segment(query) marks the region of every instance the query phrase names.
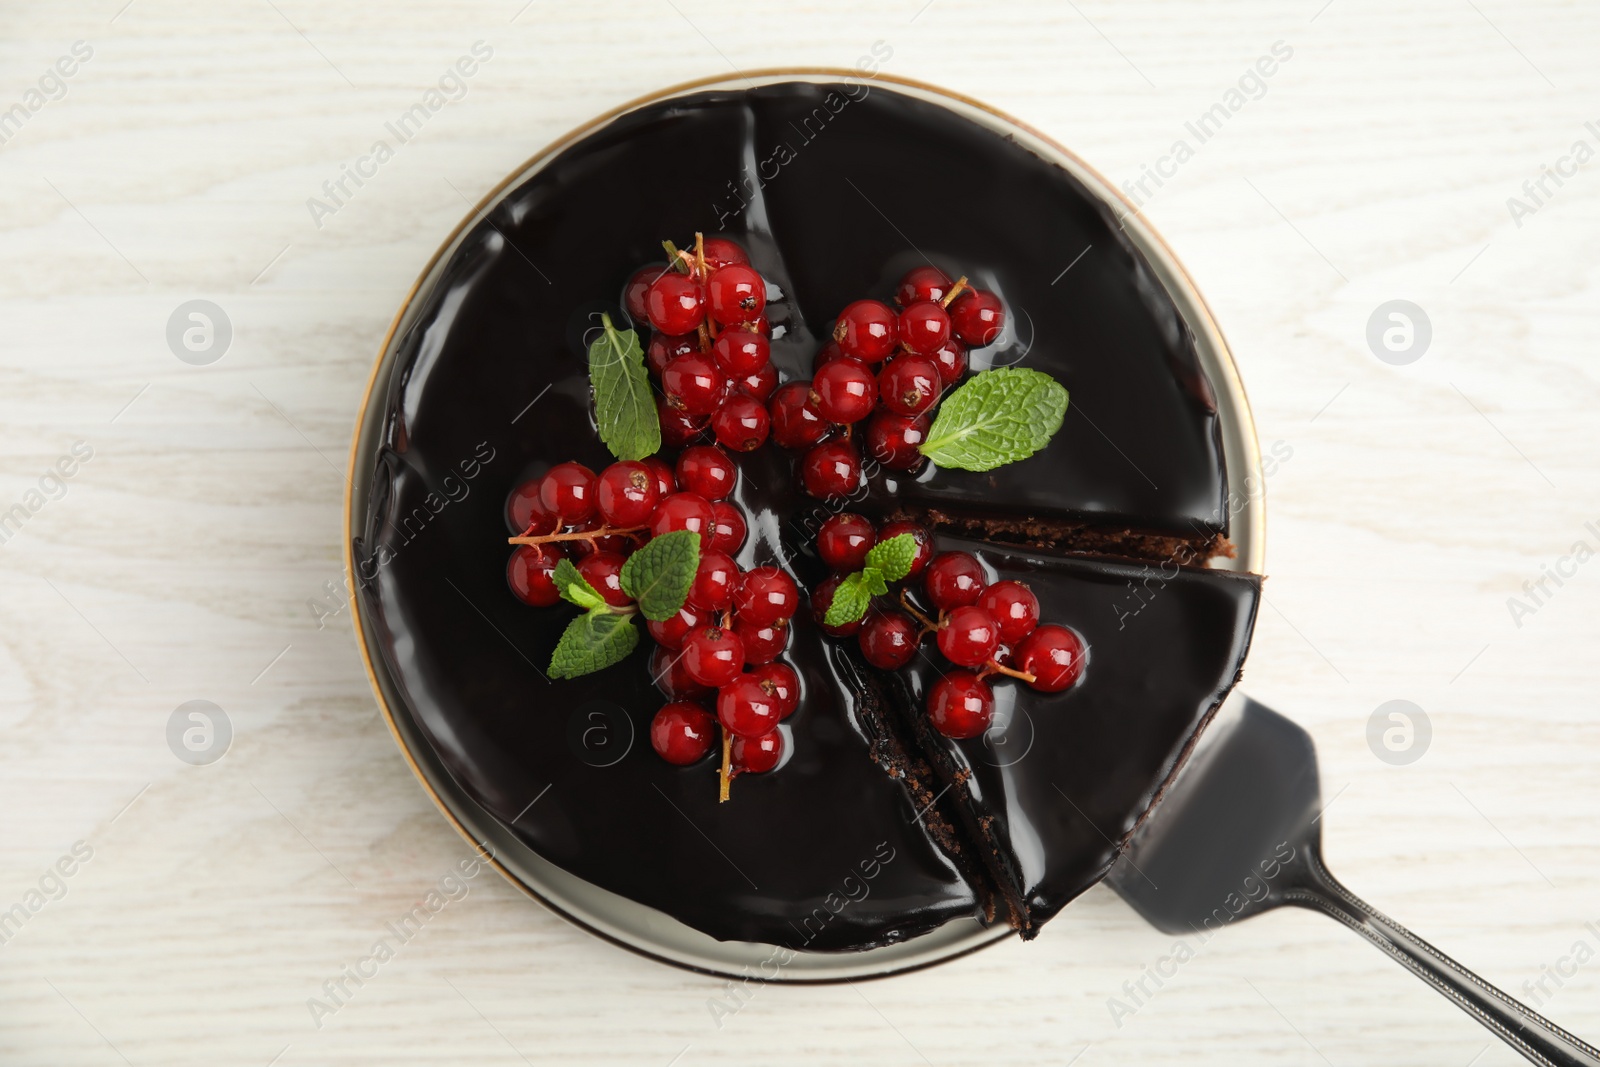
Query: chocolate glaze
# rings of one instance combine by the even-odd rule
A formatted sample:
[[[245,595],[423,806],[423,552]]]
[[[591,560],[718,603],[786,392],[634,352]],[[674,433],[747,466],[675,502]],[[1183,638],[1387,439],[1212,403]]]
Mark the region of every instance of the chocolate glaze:
[[[1088,646],[1087,668],[1077,685],[1061,693],[1041,693],[1016,680],[992,677],[996,717],[988,735],[959,741],[939,735],[923,712],[928,690],[951,665],[930,652],[896,673],[892,684],[907,728],[956,801],[963,827],[978,842],[1024,936],[1031,936],[1074,897],[1103,877],[1197,735],[1237,680],[1249,645],[1261,586],[1259,577],[1210,570],[1076,558],[940,537],[939,549],[971,551],[993,580],[1024,581],[1040,599],[1042,621],[1073,627]]]
[[[1011,510],[1173,531],[1216,530],[1224,478],[1215,417],[1182,320],[1096,202],[1066,173],[947,111],[881,88],[788,83],[742,92],[708,92],[631,112],[585,137],[511,192],[464,235],[382,368],[372,399],[378,431],[363,438],[357,469],[371,473],[371,491],[355,501],[361,532],[354,545],[365,617],[403,694],[403,703],[461,788],[514,829],[541,855],[592,883],[658,909],[713,936],[828,950],[889,943],[983,908],[991,893],[952,828],[961,815],[946,798],[926,807],[927,771],[874,700],[864,700],[852,656],[799,617],[785,658],[802,674],[803,707],[785,723],[790,756],[775,772],[736,779],[731,802],[718,805],[712,762],[680,770],[654,756],[644,732],[661,699],[646,673],[647,639],[629,662],[574,680],[549,682],[541,671],[573,608],[528,609],[505,589],[502,501],[518,482],[565,458],[600,468],[609,461],[590,418],[583,338],[635,265],[660,259],[658,239],[722,231],[742,241],[782,295],[769,309],[775,327],[774,360],[785,377],[808,377],[818,338],[844,302],[884,287],[922,251],[1000,291],[1030,326],[1026,363],[1058,375],[1095,424],[1072,416],[1044,455],[987,476],[940,471],[914,481],[876,479],[868,511],[903,503]],[[741,565],[778,561],[807,584],[823,577],[809,546],[816,503],[796,496],[789,457],[770,447],[743,459],[737,498],[753,519]],[[1103,738],[1134,768],[1169,766],[1180,738],[1129,714],[1103,723]],[[1099,851],[1075,859],[1083,839],[1060,838],[1074,872],[1095,869]],[[1188,638],[1164,630],[1144,651],[1155,663]],[[1209,664],[1173,682],[1209,694],[1214,686]],[[1092,250],[1054,287],[1061,269],[1088,244]],[[1137,814],[1096,809],[1109,827]],[[783,165],[765,168],[781,140],[790,147]],[[1124,793],[1105,784],[1106,804]]]

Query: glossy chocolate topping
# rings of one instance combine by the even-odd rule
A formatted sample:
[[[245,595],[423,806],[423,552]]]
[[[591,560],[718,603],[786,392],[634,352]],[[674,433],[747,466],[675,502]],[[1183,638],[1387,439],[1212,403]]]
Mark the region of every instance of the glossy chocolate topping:
[[[908,782],[904,738],[887,736],[847,652],[799,616],[785,658],[803,677],[803,705],[785,724],[787,761],[773,772],[736,778],[731,802],[719,805],[713,763],[676,769],[652,753],[645,729],[663,699],[647,673],[648,639],[628,662],[575,680],[549,681],[541,670],[574,608],[529,609],[506,590],[503,501],[514,486],[568,458],[600,470],[610,459],[591,423],[584,338],[636,265],[662,259],[658,240],[719,231],[740,241],[782,296],[771,305],[774,362],[785,378],[808,377],[818,340],[845,302],[886,291],[898,273],[927,256],[1004,295],[1021,339],[975,355],[974,366],[1015,361],[1055,374],[1073,393],[1065,426],[1042,455],[986,475],[940,470],[917,479],[875,480],[867,511],[935,504],[984,514],[1049,516],[1175,531],[1220,531],[1224,480],[1216,418],[1183,321],[1104,209],[1065,172],[947,110],[876,86],[788,84],[696,95],[636,110],[589,134],[522,183],[465,233],[381,367],[357,470],[371,472],[371,491],[355,503],[362,531],[355,544],[364,614],[412,717],[461,787],[543,856],[587,881],[652,907],[716,937],[836,950],[891,942],[980,909],[973,856],[952,856],[947,820],[960,817],[947,798],[926,811]],[[1131,823],[1243,653],[1249,630],[1240,579],[1208,573],[1174,584],[1097,660],[1070,716],[1037,712],[1059,750],[1034,752],[1029,768],[1061,764],[1054,776],[1112,837]],[[770,446],[742,459],[738,499],[752,520],[740,565],[780,562],[807,584],[824,576],[810,546],[817,502],[796,495],[791,457]],[[1026,790],[1002,806],[1015,843],[1026,825],[1050,828],[1028,860],[1041,915],[1103,870],[1106,842],[1066,823],[1028,775]],[[1038,590],[1050,612],[1098,613],[1127,577],[1119,565],[1078,561]],[[1143,698],[1158,677],[1164,703],[1152,717]],[[1081,718],[1101,761],[1082,760]]]

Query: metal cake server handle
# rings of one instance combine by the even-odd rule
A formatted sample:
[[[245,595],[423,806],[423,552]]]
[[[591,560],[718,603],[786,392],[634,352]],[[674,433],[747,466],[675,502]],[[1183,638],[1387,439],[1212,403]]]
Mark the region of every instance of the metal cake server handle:
[[[1185,935],[1211,929],[1281,906],[1305,907],[1340,921],[1418,976],[1530,1061],[1543,1067],[1600,1067],[1600,1051],[1497,988],[1352,894],[1325,868],[1320,847],[1321,804],[1315,751],[1310,735],[1288,719],[1237,693],[1207,734],[1207,743],[1180,775],[1152,817],[1137,831],[1129,848],[1107,879],[1116,891],[1158,929]]]
[[[1284,902],[1318,911],[1343,923],[1433,987],[1531,1062],[1552,1067],[1600,1067],[1600,1051],[1513,998],[1351,893],[1328,872],[1315,845],[1306,850],[1306,871],[1299,884],[1284,891]]]

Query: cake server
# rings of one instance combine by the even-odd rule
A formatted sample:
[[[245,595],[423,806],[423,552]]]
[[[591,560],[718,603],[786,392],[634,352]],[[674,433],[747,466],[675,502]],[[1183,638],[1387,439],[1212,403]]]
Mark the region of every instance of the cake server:
[[[1315,749],[1310,735],[1294,722],[1236,692],[1207,732],[1205,742],[1148,821],[1140,828],[1107,879],[1114,889],[1153,926],[1172,934],[1208,934],[1232,923],[1287,904],[1307,908],[1340,921],[1414,973],[1533,1063],[1554,1067],[1600,1067],[1600,1051],[1515,1000],[1349,892],[1325,869],[1320,848],[1321,801]]]

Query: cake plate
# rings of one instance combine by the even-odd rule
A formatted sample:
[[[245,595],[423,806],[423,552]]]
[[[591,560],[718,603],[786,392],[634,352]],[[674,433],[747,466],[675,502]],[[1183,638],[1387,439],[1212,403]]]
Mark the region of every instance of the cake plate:
[[[355,574],[354,545],[370,490],[370,466],[357,461],[372,450],[379,425],[372,396],[392,367],[398,341],[415,321],[420,295],[430,289],[469,230],[509,193],[577,141],[635,109],[710,90],[732,90],[791,81],[880,84],[943,108],[1009,138],[1069,173],[1116,215],[1129,239],[1146,260],[1191,329],[1201,365],[1215,393],[1228,477],[1229,534],[1237,556],[1218,565],[1241,571],[1263,573],[1264,515],[1259,447],[1247,399],[1229,348],[1209,309],[1173,252],[1111,183],[1066,148],[1018,120],[971,98],[909,79],[845,69],[795,68],[756,71],[736,77],[696,80],[640,98],[600,116],[548,146],[493,189],[449,235],[412,287],[384,340],[367,387],[352,446],[345,509],[345,562],[350,576]],[[765,944],[719,941],[654,909],[599,888],[543,859],[466,793],[451,778],[402,700],[398,684],[384,665],[376,631],[365,616],[352,579],[351,612],[364,664],[386,722],[419,781],[454,828],[515,886],[557,914],[603,939],[652,959],[709,975],[798,983],[858,980],[902,973],[953,959],[1014,935],[1007,927],[985,928],[973,919],[957,920],[901,943],[855,952],[797,951]]]

